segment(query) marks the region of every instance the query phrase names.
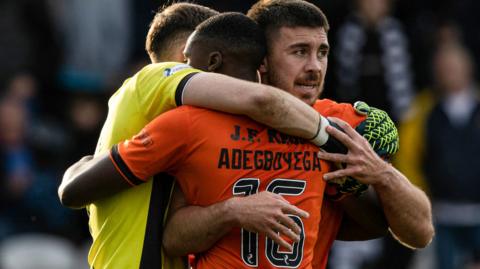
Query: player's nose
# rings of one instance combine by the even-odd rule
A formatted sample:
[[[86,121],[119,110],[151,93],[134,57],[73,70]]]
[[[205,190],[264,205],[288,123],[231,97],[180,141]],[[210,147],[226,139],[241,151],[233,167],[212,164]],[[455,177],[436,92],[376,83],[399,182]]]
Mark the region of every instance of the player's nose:
[[[313,56],[309,57],[305,65],[305,71],[310,72],[321,72],[322,70],[322,64],[321,60],[316,57],[316,55],[311,55]]]

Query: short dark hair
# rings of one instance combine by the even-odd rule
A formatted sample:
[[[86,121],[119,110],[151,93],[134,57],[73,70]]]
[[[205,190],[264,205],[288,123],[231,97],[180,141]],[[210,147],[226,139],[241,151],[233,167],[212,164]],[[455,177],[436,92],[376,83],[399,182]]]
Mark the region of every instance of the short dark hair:
[[[329,23],[324,13],[315,5],[306,1],[298,0],[261,0],[253,5],[248,12],[247,16],[254,20],[266,34],[268,39],[272,32],[276,31],[282,27],[322,27],[327,33],[329,29]]]
[[[258,25],[250,18],[243,14],[235,12],[227,12],[215,16],[208,19],[198,26],[196,30],[196,36],[199,41],[209,42],[208,45],[215,49],[219,50],[226,54],[233,56],[241,64],[250,67],[258,68],[266,54],[266,46],[265,35]]]
[[[213,16],[218,14],[218,12],[207,7],[191,3],[174,3],[173,5],[161,7],[156,14],[150,25],[146,40],[146,49],[152,61],[155,62],[166,61],[169,56],[172,46],[178,45],[176,41],[186,39],[195,29],[200,23]]]

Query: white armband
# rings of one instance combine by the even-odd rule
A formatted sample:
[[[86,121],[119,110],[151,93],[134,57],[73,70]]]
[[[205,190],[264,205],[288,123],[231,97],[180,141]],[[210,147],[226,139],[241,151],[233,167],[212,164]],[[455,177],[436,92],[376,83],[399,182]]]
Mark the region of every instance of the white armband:
[[[328,140],[329,139],[329,135],[326,131],[326,127],[330,125],[329,121],[324,117],[320,115],[320,121],[316,135],[315,134],[314,138],[310,139],[310,143],[311,142],[319,147],[324,145]]]

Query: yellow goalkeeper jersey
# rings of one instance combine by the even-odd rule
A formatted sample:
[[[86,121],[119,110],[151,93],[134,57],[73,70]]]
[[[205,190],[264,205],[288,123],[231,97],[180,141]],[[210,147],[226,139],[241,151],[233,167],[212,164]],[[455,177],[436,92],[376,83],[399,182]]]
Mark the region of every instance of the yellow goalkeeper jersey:
[[[183,261],[179,259],[171,259],[165,256],[161,250],[162,231],[165,212],[168,206],[173,179],[151,180],[144,184],[127,190],[108,198],[96,202],[88,206],[90,232],[93,238],[93,242],[88,257],[89,265],[94,269],[147,268],[185,268]],[[131,137],[139,132],[143,127],[157,116],[180,105],[183,88],[191,77],[199,71],[184,64],[170,62],[148,65],[133,76],[125,81],[121,88],[111,97],[108,103],[109,109],[107,118],[102,129],[95,154],[106,152],[115,144]]]

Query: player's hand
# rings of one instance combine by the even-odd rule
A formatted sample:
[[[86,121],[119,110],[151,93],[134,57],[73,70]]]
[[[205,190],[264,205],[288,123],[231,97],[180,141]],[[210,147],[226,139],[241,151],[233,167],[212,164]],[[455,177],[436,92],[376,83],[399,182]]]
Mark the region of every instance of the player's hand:
[[[71,168],[83,165],[85,163],[86,163],[94,158],[94,156],[92,155],[87,155],[81,158],[81,159],[71,166]]]
[[[236,220],[239,226],[250,231],[262,234],[268,237],[281,246],[291,250],[292,246],[280,236],[283,235],[296,242],[300,240],[301,229],[288,215],[294,215],[303,218],[308,218],[309,213],[291,204],[280,195],[265,191],[256,194],[243,197],[236,197],[232,204]]]
[[[390,165],[381,158],[377,154],[372,148],[368,141],[347,123],[337,118],[328,118],[332,121],[339,125],[344,131],[344,132],[332,127],[327,127],[327,132],[336,138],[348,148],[348,154],[337,154],[320,151],[318,154],[318,158],[328,161],[344,164],[342,168],[335,171],[324,174],[324,179],[328,181],[333,180],[337,180],[348,176],[354,178],[360,182],[366,184],[376,185],[382,179],[381,174],[386,172],[390,169]]]

